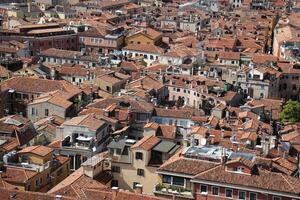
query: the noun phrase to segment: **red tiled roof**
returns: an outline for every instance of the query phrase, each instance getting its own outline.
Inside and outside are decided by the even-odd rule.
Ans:
[[[160,171],[164,171],[182,174],[191,175],[196,175],[200,173],[210,169],[216,166],[217,166],[217,164],[213,162],[205,161],[203,160],[191,159],[180,157],[167,164],[161,166],[158,170]]]
[[[44,156],[48,155],[48,154],[53,152],[54,151],[50,148],[45,146],[30,146],[28,147],[27,147],[19,151],[18,150],[18,154],[30,153],[35,154],[40,156]]]
[[[193,178],[197,181],[198,180],[211,181],[217,183],[248,187],[261,189],[269,191],[274,191],[294,194],[298,195],[300,192],[300,180],[297,178],[281,174],[282,173],[276,173],[263,170],[259,170],[256,174],[251,175],[239,173],[235,173],[227,171],[223,165],[218,166],[211,169],[198,174]]]
[[[160,54],[164,52],[165,51],[161,48],[152,44],[145,45],[143,44],[130,44],[128,45],[123,48],[124,50],[128,50],[140,52],[144,52],[156,54]]]
[[[145,136],[135,144],[131,147],[132,149],[139,148],[143,149],[147,151],[151,150],[153,147],[161,141],[158,137],[152,135],[150,136]]]

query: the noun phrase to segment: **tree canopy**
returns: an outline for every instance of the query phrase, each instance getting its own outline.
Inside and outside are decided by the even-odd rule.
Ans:
[[[300,101],[294,101],[290,100],[283,106],[283,110],[280,114],[280,120],[283,122],[289,122],[293,123],[296,122],[300,122]]]

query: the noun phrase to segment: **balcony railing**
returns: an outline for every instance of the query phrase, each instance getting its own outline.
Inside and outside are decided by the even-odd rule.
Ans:
[[[160,184],[156,184],[154,189],[154,193],[160,195],[166,195],[170,196],[173,195],[177,196],[181,198],[192,199],[194,199],[194,197],[191,189],[189,189],[181,187],[169,185]]]
[[[15,163],[9,162],[4,165],[8,166],[11,166],[20,168],[29,170],[34,171],[41,172],[49,168],[50,166],[50,161],[46,162],[45,164],[39,165],[31,163],[24,162],[20,163]]]

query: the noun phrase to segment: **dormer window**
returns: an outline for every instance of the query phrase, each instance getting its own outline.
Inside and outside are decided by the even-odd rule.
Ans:
[[[235,166],[234,171],[239,172],[243,172],[244,170],[244,168],[239,166],[240,167],[236,167]]]

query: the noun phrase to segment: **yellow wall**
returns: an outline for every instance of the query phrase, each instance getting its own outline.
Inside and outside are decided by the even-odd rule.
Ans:
[[[20,16],[21,15],[22,15],[24,14],[19,11],[12,10],[8,10],[7,13],[8,17],[16,17],[16,18]]]
[[[156,172],[157,167],[153,167],[147,166],[149,159],[149,158],[148,154],[151,153],[140,149],[136,149],[132,151],[133,155],[133,163],[131,164],[119,163],[113,162],[112,166],[120,166],[120,173],[113,173],[113,178],[114,180],[118,180],[119,188],[127,190],[132,190],[133,188],[133,182],[137,182],[143,186],[143,192],[146,194],[153,194],[153,190],[155,185],[159,182],[159,178],[157,173]],[[135,160],[135,152],[142,152],[143,154],[143,161],[139,160]],[[137,169],[144,169],[144,176],[138,176],[137,173]]]
[[[154,45],[157,41],[151,39],[140,33],[139,34],[133,35],[127,38],[126,39],[126,44],[141,44],[145,45],[152,44]]]
[[[14,185],[15,189],[16,188],[18,189],[16,190],[25,191],[25,184],[20,184],[12,183],[10,184]]]
[[[39,156],[35,154],[27,153],[29,154],[22,154],[23,157],[23,155],[28,156],[29,162],[30,163],[41,165],[44,164],[52,159],[52,153],[50,153],[47,155],[43,157],[41,156]]]
[[[67,177],[70,173],[70,159],[69,161],[65,163],[57,169],[51,173],[51,176],[54,177],[52,184],[52,186],[55,186],[56,185]],[[62,172],[61,170],[62,168]]]

